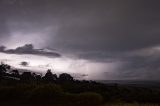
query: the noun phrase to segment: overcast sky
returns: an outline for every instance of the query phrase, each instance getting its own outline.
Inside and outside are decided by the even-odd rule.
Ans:
[[[55,72],[67,72],[84,74],[89,79],[123,79],[160,80],[160,29],[160,0],[0,0],[0,44],[7,48],[0,47],[0,60],[19,68],[26,68],[43,71],[48,68],[54,67]],[[20,62],[25,61],[31,63],[27,66],[20,66]]]

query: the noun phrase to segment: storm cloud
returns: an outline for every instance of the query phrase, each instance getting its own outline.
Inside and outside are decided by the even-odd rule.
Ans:
[[[58,0],[60,1],[52,0],[0,0],[0,44],[5,45],[10,48],[19,46],[30,43],[34,45],[38,48],[46,48],[55,49],[67,56],[69,56],[72,58],[85,59],[91,61],[103,63],[116,63],[115,68],[118,62],[121,66],[116,70],[111,70],[110,73],[106,72],[106,77],[111,76],[116,79],[159,79],[158,77],[160,74],[160,57],[159,53],[160,41],[160,5],[159,7],[160,1],[156,0]],[[6,53],[24,54],[47,55],[54,55],[59,58],[60,54],[56,53],[50,53],[32,48],[26,50],[26,46],[18,48],[14,49],[9,49],[4,51],[4,47],[1,47],[0,50]],[[100,73],[105,71],[98,70]]]
[[[22,54],[20,55],[27,54],[38,55],[47,56],[58,57],[62,56],[58,53],[54,52],[50,50],[44,49],[35,49],[33,45],[31,44],[26,44],[26,45],[19,47],[18,47],[15,49],[7,49],[6,51],[4,46],[1,46],[0,48],[0,52],[6,53],[9,54]]]

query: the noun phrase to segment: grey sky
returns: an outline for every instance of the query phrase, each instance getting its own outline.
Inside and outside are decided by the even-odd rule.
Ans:
[[[159,63],[160,59],[159,51],[160,43],[160,5],[159,7],[160,1],[156,0],[0,0],[0,44],[12,49],[27,44],[33,44],[37,48],[48,48],[56,50],[62,52],[59,54],[70,56],[70,58],[85,59],[94,62],[98,62],[106,64],[115,63],[115,67],[117,67],[117,62],[121,66],[117,69],[111,70],[109,74],[103,67],[103,71],[99,70],[99,73],[106,73],[106,80],[108,76],[114,76],[110,78],[119,79],[159,79],[160,71]]]

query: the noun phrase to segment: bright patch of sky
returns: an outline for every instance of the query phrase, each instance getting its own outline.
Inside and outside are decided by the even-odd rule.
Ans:
[[[88,60],[80,59],[73,59],[65,57],[57,58],[52,58],[43,56],[29,55],[22,55],[10,54],[0,53],[0,58],[1,62],[8,64],[16,68],[20,69],[24,69],[34,71],[39,73],[39,72],[44,74],[45,73],[47,69],[51,69],[53,73],[59,74],[60,73],[69,73],[75,75],[76,78],[85,79],[99,79],[99,76],[101,80],[102,79],[103,71],[104,69],[104,72],[113,70],[115,68],[113,63],[103,64],[105,63],[92,62]],[[23,61],[28,62],[28,66],[25,66],[21,65],[21,61],[22,63]]]

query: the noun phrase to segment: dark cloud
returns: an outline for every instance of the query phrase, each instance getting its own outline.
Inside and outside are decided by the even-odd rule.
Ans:
[[[2,25],[6,32],[14,29],[15,30],[27,32],[40,31],[48,26],[53,27],[58,27],[58,30],[52,32],[48,35],[44,35],[49,38],[46,42],[46,46],[50,46],[53,48],[61,49],[65,51],[69,51],[70,53],[75,52],[83,51],[87,53],[97,52],[106,52],[104,53],[115,51],[125,51],[139,49],[146,47],[154,46],[159,44],[160,37],[159,36],[160,21],[159,20],[160,16],[159,12],[160,8],[158,4],[160,3],[159,1],[155,0],[152,1],[148,0],[123,0],[119,1],[115,0],[87,0],[83,1],[67,0],[56,1],[50,0],[34,0],[15,0],[14,2],[10,0],[1,0],[2,10],[1,10],[4,15],[2,15],[4,20]],[[6,37],[10,34],[5,34]]]
[[[26,45],[19,47],[15,48],[17,49],[12,49],[4,50],[2,45],[1,49],[2,48],[1,50],[0,48],[1,51],[0,52],[11,54],[30,54],[34,55],[49,56],[56,57],[60,57],[62,56],[58,53],[51,51],[43,49],[35,49],[32,44],[26,44]]]
[[[19,64],[22,66],[26,67],[30,64],[28,62],[24,61],[23,61]]]
[[[60,29],[55,38],[55,42],[50,42],[55,45],[56,45],[60,48],[68,49],[77,51],[93,52],[98,51],[102,52],[119,51],[125,51],[139,49],[146,47],[154,46],[159,44],[160,37],[158,36],[160,32],[159,31],[160,26],[159,25],[160,21],[159,20],[160,16],[159,11],[160,9],[158,5],[156,5],[160,3],[157,1],[152,1],[151,3],[148,1],[133,1],[129,0],[115,1],[110,2],[100,1],[97,3],[101,5],[95,5],[91,3],[86,5],[79,3],[79,7],[83,6],[83,8],[69,7],[68,8],[69,12],[68,17],[70,17],[70,19],[68,19],[64,22],[60,28]],[[78,16],[75,14],[79,14]]]
[[[150,77],[158,78],[159,73],[159,64],[160,56],[157,54],[158,50],[152,49],[155,47],[159,47],[160,43],[160,12],[160,1],[156,0],[58,0],[60,1],[49,0],[0,0],[0,43],[2,44],[10,41],[9,38],[15,39],[14,42],[12,41],[13,44],[19,42],[20,39],[22,43],[23,42],[27,42],[25,38],[32,38],[28,40],[31,43],[36,44],[41,47],[48,47],[52,49],[56,49],[61,51],[65,54],[69,54],[75,56],[79,58],[87,59],[93,61],[98,61],[106,63],[111,62],[122,62],[123,64],[121,68],[117,71],[112,74],[118,78],[140,78],[140,77],[149,79]],[[57,57],[61,56],[57,53],[49,53],[43,50],[38,49],[34,49],[32,45],[27,45],[14,49],[6,50],[2,47],[0,47],[0,50],[6,53],[24,54],[47,55],[53,55]],[[42,32],[50,32],[48,33],[37,35],[35,39],[31,33],[36,32]],[[22,35],[18,35],[19,39],[13,37],[13,32],[23,32]],[[44,44],[37,42],[41,39],[44,43]],[[147,49],[144,53],[143,49]],[[48,28],[50,30],[43,30]]]

